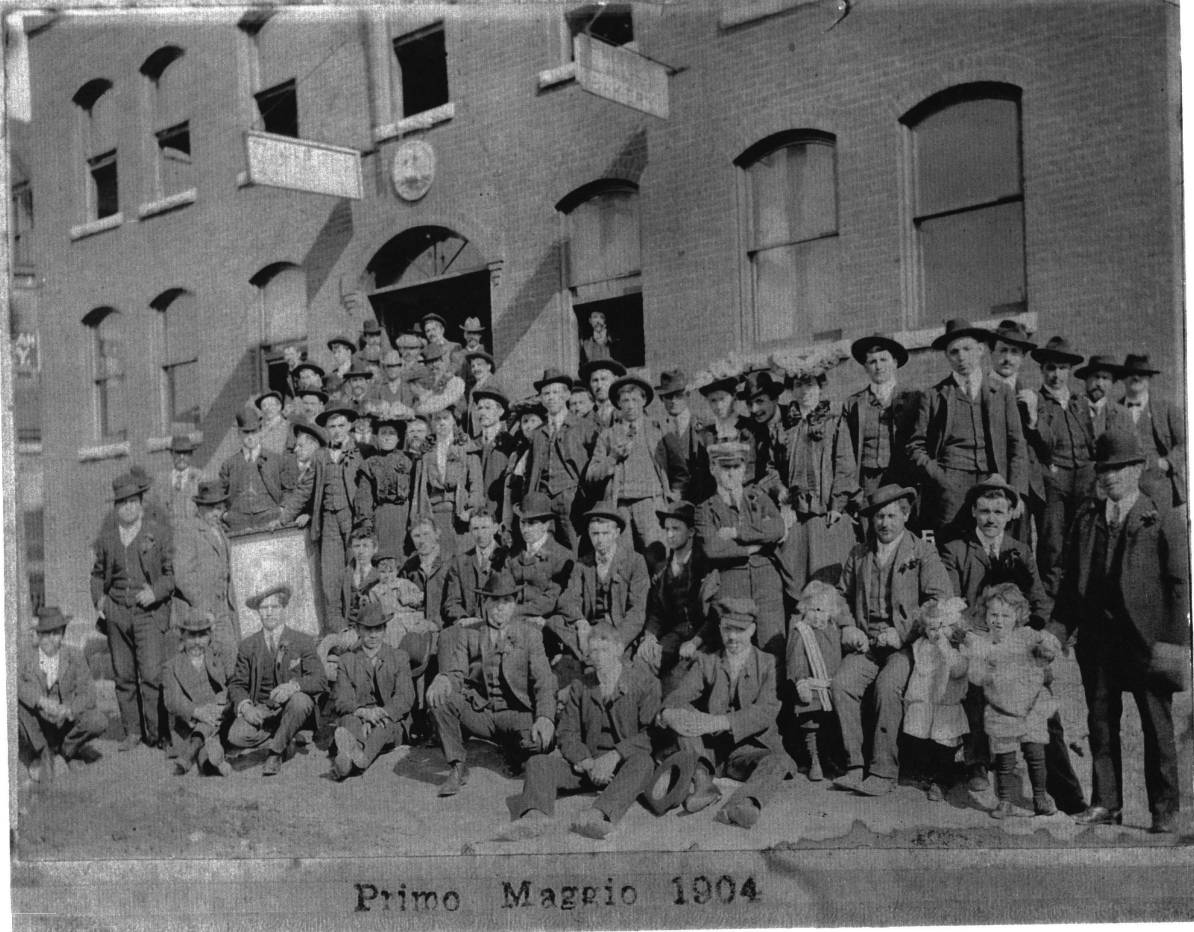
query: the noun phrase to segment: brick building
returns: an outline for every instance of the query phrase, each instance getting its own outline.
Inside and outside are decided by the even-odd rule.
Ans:
[[[45,477],[46,593],[87,620],[88,545],[108,504],[111,477],[140,461],[153,473],[169,468],[165,440],[174,428],[202,432],[198,464],[212,470],[235,445],[234,411],[278,375],[282,348],[298,343],[322,360],[325,340],[375,313],[392,334],[429,308],[456,322],[480,316],[508,386],[522,392],[547,364],[573,368],[589,310],[603,309],[630,362],[697,369],[732,350],[805,345],[886,329],[923,349],[948,316],[988,321],[1024,314],[1043,339],[1064,332],[1086,353],[1148,351],[1167,373],[1156,390],[1177,396],[1183,383],[1176,8],[1165,2],[967,4],[709,0],[674,5],[403,7],[387,13],[303,8],[195,11],[184,19],[135,13],[62,16],[27,24],[32,100],[28,181],[36,196],[36,227],[29,235],[40,281]],[[360,152],[360,199],[251,184],[245,138],[249,129]],[[587,92],[590,44],[622,46],[621,89],[658,104],[666,88],[666,118]],[[920,349],[904,379],[928,383],[944,366]],[[852,391],[861,376],[852,365],[833,374],[832,392]]]

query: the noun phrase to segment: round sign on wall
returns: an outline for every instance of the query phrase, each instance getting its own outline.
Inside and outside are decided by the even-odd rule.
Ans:
[[[391,171],[393,185],[398,196],[408,201],[416,201],[425,196],[434,181],[436,166],[435,154],[431,145],[423,139],[406,140],[399,145],[394,154]]]

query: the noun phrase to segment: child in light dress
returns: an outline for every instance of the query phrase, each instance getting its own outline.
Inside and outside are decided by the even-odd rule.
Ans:
[[[833,720],[829,685],[841,662],[841,626],[851,622],[850,609],[843,596],[832,585],[815,580],[805,585],[797,606],[797,614],[793,616],[787,644],[787,676],[794,687],[793,710],[801,742],[810,757],[809,781],[821,781],[824,777],[818,738]]]

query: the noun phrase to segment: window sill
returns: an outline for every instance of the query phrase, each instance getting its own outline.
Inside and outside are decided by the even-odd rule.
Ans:
[[[794,8],[816,2],[818,0],[723,0],[719,21],[719,26],[723,29],[733,28],[751,22],[778,14]]]
[[[941,336],[943,331],[940,326],[921,329],[904,331],[894,334],[893,338],[910,350],[930,349],[933,340]],[[1024,314],[995,318],[976,320],[972,322],[972,326],[993,331],[1003,319],[1009,319],[1020,322],[1031,332],[1035,332],[1038,328],[1038,314],[1034,312],[1029,312]]]
[[[538,73],[538,88],[542,90],[576,80],[577,74],[576,62],[569,62],[555,68],[545,70]]]
[[[374,128],[373,134],[375,143],[381,143],[415,131],[429,129],[434,126],[452,119],[455,115],[455,104],[451,101],[445,104],[395,122]]]
[[[16,449],[18,456],[40,456],[43,450],[43,446],[41,442],[18,442]]]
[[[70,232],[71,241],[75,241],[119,227],[123,222],[123,212],[118,212],[110,216],[99,220],[92,221],[71,227]]]
[[[127,441],[78,449],[77,455],[80,462],[88,462],[123,457],[131,455],[131,444]]]
[[[139,206],[138,211],[138,217],[142,220],[194,203],[197,196],[197,191],[194,187],[174,194]]]

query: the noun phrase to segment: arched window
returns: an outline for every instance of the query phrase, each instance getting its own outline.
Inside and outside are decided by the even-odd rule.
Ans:
[[[196,304],[194,295],[182,289],[170,289],[151,301],[151,307],[158,312],[157,318],[161,359],[161,406],[163,423],[166,433],[195,430],[201,422],[201,386],[198,359],[201,337]]]
[[[1024,213],[1021,150],[1020,90],[1012,85],[981,83],[952,88],[926,100],[902,117],[908,136],[916,285],[914,292],[920,321],[927,324],[958,317],[1004,317],[1027,310],[1024,239]]]
[[[302,353],[306,351],[307,319],[307,286],[305,272],[298,266],[284,261],[266,266],[249,280],[258,289],[258,309],[260,324],[260,343],[257,390],[268,388],[286,392],[288,369],[283,352],[290,346]]]
[[[139,70],[145,78],[150,128],[153,138],[154,169],[151,173],[149,199],[153,201],[193,189],[194,179],[189,122],[189,98],[183,65],[184,50],[173,45],[162,47],[149,56]]]
[[[299,138],[299,113],[295,67],[294,47],[303,41],[293,29],[299,25],[271,8],[255,8],[248,11],[238,23],[242,37],[242,60],[247,67],[248,89],[253,101],[252,127],[277,135]]]
[[[837,208],[836,139],[830,134],[813,131],[797,131],[774,135],[747,149],[735,162],[744,171],[747,190],[747,256],[749,264],[748,341],[760,342],[793,338],[808,340],[826,336],[835,325],[840,256]]]
[[[99,442],[119,442],[127,439],[127,406],[125,390],[125,368],[124,364],[125,340],[122,315],[111,307],[99,307],[88,313],[81,322],[90,330],[91,364],[93,382],[94,418]]]
[[[104,219],[120,212],[117,166],[117,123],[118,113],[111,82],[101,77],[84,83],[71,99],[78,108],[78,135],[84,167],[84,222]]]

